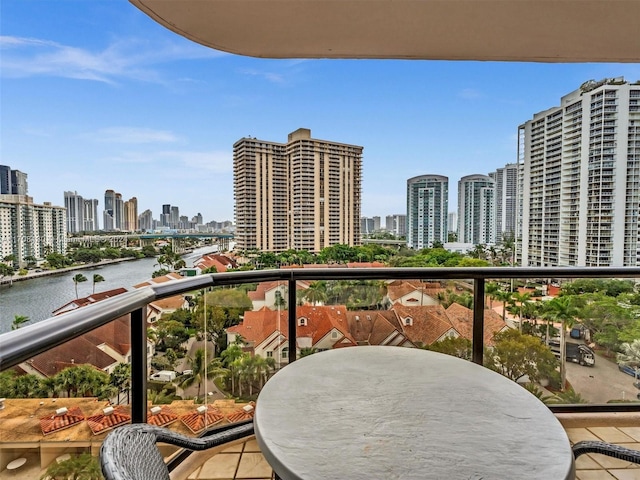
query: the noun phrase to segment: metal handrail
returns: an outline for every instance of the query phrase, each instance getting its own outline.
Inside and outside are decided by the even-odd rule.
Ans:
[[[289,285],[289,305],[295,305],[295,283],[300,280],[400,280],[419,279],[442,280],[474,280],[474,320],[472,350],[473,361],[482,365],[484,309],[484,284],[486,279],[514,279],[635,278],[640,279],[640,267],[552,267],[544,268],[522,267],[458,267],[452,268],[300,268],[229,272],[208,274],[164,283],[130,291],[94,304],[0,335],[0,371],[13,367],[47,350],[91,331],[124,315],[132,313],[132,367],[132,399],[133,421],[144,421],[146,416],[146,367],[146,330],[144,310],[149,303],[171,296],[215,286],[272,281],[287,281]],[[296,308],[289,308],[289,361],[295,361],[296,343]],[[598,406],[598,411],[639,410],[638,406],[620,405]],[[567,410],[554,407],[554,410]]]

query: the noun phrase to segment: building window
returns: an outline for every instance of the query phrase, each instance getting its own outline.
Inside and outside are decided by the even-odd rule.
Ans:
[[[266,353],[266,357],[268,358],[272,358],[273,356],[273,351],[267,351]]]
[[[406,319],[405,317],[405,326],[412,326],[413,322],[412,318],[411,317],[407,317]]]
[[[298,326],[306,326],[307,324],[307,319],[305,317],[301,317],[298,321]]]
[[[331,334],[331,338],[334,339],[338,338],[338,332],[334,330]]]
[[[282,349],[281,354],[281,358],[286,359],[288,359],[288,347],[286,347]]]

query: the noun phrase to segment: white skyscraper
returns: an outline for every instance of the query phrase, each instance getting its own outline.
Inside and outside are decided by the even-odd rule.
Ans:
[[[498,169],[494,172],[488,174],[495,182],[496,194],[496,242],[501,242],[503,235],[515,236],[518,211],[517,212],[518,192],[518,164],[512,163]]]
[[[523,162],[522,223],[522,266],[638,266],[640,191],[640,83],[631,84],[620,78],[586,82],[577,90],[562,97],[560,105],[541,112],[519,127],[519,147]]]
[[[85,207],[83,198],[74,191],[64,191],[64,203],[66,210],[67,231],[70,233],[77,233],[84,230],[84,217]]]
[[[495,182],[490,177],[485,175],[476,174],[467,176],[461,178],[458,184],[458,242],[477,244],[495,244],[495,237],[496,195]]]
[[[448,177],[439,175],[422,175],[407,179],[407,215],[406,219],[407,237],[407,247],[418,249],[431,247],[434,242],[446,243],[448,235]]]

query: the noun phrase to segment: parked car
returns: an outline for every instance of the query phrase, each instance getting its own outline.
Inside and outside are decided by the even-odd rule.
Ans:
[[[633,383],[634,387],[637,387],[635,388],[640,389],[640,381],[636,382]]]
[[[634,377],[636,377],[636,370],[633,366],[619,364],[618,367],[620,371]]]

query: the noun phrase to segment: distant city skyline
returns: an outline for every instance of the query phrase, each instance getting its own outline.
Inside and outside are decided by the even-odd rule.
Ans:
[[[590,79],[623,76],[632,82],[640,78],[640,64],[561,64],[489,62],[349,60],[272,60],[243,57],[210,50],[164,29],[125,0],[93,0],[89,2],[26,2],[22,0],[2,1],[0,75],[1,101],[0,162],[29,174],[29,189],[35,201],[63,205],[64,191],[76,191],[84,197],[102,199],[103,192],[110,188],[139,199],[138,210],[158,212],[163,203],[177,205],[190,216],[200,211],[205,220],[233,220],[233,142],[246,136],[279,140],[282,134],[303,126],[312,130],[316,138],[363,145],[362,215],[372,217],[406,212],[406,179],[432,172],[451,178],[450,210],[455,210],[457,179],[469,174],[487,174],[517,160],[517,127]]]

